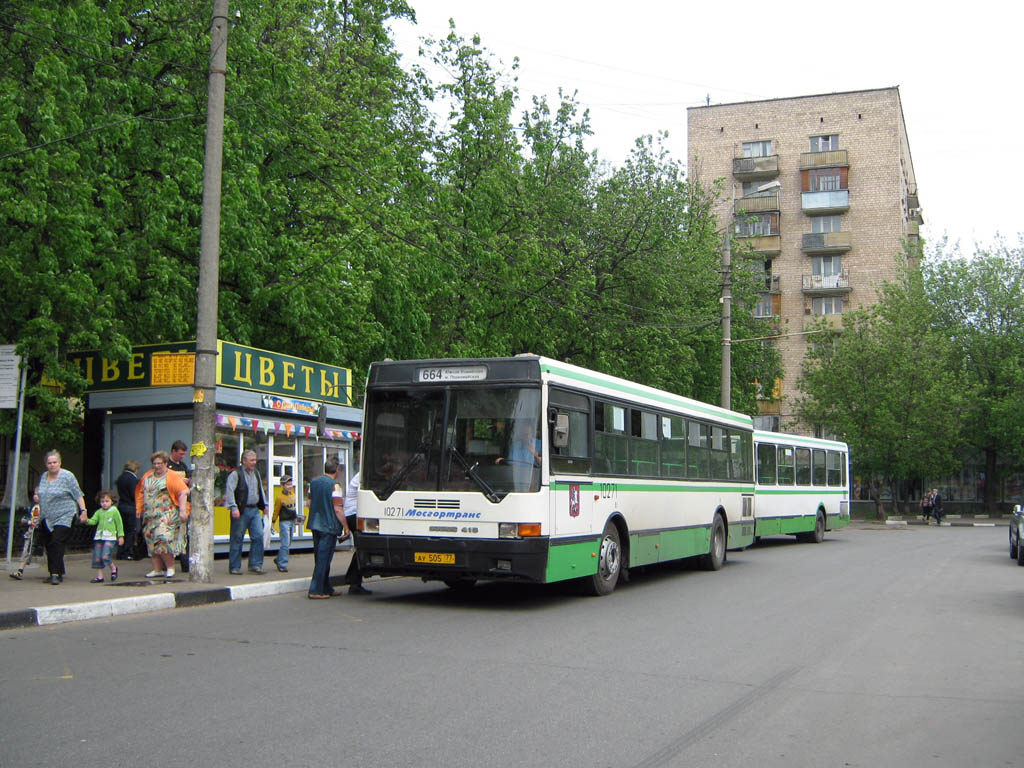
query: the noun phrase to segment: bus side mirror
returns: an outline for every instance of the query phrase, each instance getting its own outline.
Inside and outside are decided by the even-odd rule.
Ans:
[[[568,414],[560,413],[556,415],[552,436],[552,445],[556,448],[564,448],[568,446],[569,442],[569,418]]]

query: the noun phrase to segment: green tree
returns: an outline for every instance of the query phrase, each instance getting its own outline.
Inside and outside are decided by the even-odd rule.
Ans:
[[[1020,238],[1016,248],[999,239],[991,249],[979,249],[970,257],[944,253],[942,246],[925,268],[930,298],[934,305],[938,324],[944,335],[951,339],[964,368],[971,394],[966,406],[963,435],[971,451],[984,457],[986,478],[984,496],[985,508],[993,512],[1001,490],[1000,470],[1004,463],[1012,469],[1024,469],[1024,314],[1021,310],[1021,298],[1024,294],[1024,238]]]
[[[799,387],[805,393],[796,410],[804,421],[841,435],[850,446],[854,472],[864,478],[880,478],[894,500],[902,484],[909,484],[920,478],[950,473],[958,467],[965,404],[970,398],[955,346],[935,323],[935,316],[921,273],[904,265],[901,280],[884,285],[874,306],[844,314],[842,331],[821,330],[806,358]],[[871,484],[872,497],[878,502],[880,489]]]
[[[5,302],[0,339],[15,343],[32,370],[26,432],[42,443],[76,442],[81,409],[67,407],[87,384],[65,358],[67,351],[98,348],[113,359],[126,359],[131,343],[193,338],[204,137],[209,4],[190,0],[159,0],[155,2],[75,0],[3,6],[0,35],[0,222],[6,246],[0,257]],[[411,249],[389,234],[395,220],[408,220],[407,191],[422,188],[423,113],[418,81],[401,69],[387,32],[388,19],[412,14],[401,0],[359,0],[345,3],[287,1],[246,7],[230,32],[221,250],[220,338],[278,349],[284,338],[291,353],[361,367],[388,346],[392,319],[378,306],[381,293],[400,306],[416,289],[397,280]],[[401,316],[423,324],[423,314],[414,308]]]

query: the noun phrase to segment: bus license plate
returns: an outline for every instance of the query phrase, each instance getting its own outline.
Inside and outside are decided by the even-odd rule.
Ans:
[[[450,553],[414,552],[414,562],[419,563],[449,565],[455,565],[455,555]]]

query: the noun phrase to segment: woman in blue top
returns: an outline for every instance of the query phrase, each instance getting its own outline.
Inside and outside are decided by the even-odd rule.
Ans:
[[[47,471],[41,478],[33,499],[41,507],[41,520],[38,531],[39,541],[46,550],[49,576],[48,582],[53,585],[61,583],[65,574],[64,553],[70,534],[70,528],[75,512],[85,513],[86,507],[83,494],[75,477],[71,472],[61,468],[61,455],[55,450],[51,450],[45,457]]]

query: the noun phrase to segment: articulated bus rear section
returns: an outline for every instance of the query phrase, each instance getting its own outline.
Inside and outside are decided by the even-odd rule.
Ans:
[[[798,540],[817,543],[823,540],[826,532],[847,526],[850,519],[849,454],[847,445],[841,442],[781,433],[756,431],[754,435],[756,468],[756,534],[758,538],[774,535],[795,535]]]

